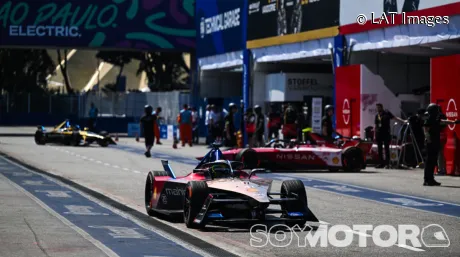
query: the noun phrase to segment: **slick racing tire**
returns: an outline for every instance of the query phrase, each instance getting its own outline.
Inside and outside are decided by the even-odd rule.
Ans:
[[[304,185],[302,181],[298,180],[286,180],[282,182],[280,193],[281,193],[281,198],[291,198],[296,197],[299,199],[296,201],[287,201],[281,203],[281,208],[284,214],[281,216],[284,218],[289,218],[288,213],[299,212],[305,214],[306,208],[308,206],[306,190]],[[297,225],[301,227],[305,224],[307,220],[305,219],[301,221],[286,221],[286,225],[290,227]]]
[[[206,181],[191,181],[187,183],[184,200],[184,213],[183,211],[184,221],[185,225],[189,228],[202,228],[205,226],[206,220],[204,220],[199,224],[194,223],[195,219],[200,212],[203,206],[205,201],[209,194],[209,190]]]
[[[346,172],[359,172],[365,167],[365,163],[361,149],[355,147],[346,148],[342,155],[342,163],[343,167]]]
[[[71,138],[70,141],[70,145],[73,146],[79,146],[81,142],[81,138],[82,139],[80,135],[77,133],[73,133]]]
[[[146,211],[149,216],[154,216],[155,212],[153,211],[153,207],[151,203],[154,191],[154,188],[153,188],[155,177],[162,176],[168,176],[167,172],[165,171],[153,171],[149,172],[146,180],[145,189],[145,203]]]
[[[255,150],[248,148],[247,149],[243,149],[239,151],[235,157],[235,160],[243,163],[246,169],[253,169],[258,167],[259,165],[259,161],[257,153]]]
[[[98,143],[101,147],[107,147],[109,145],[109,141],[106,139],[101,139],[103,140],[99,140]]]
[[[46,143],[46,138],[45,134],[41,131],[36,131],[35,136],[34,134],[35,143],[38,145],[45,145]]]

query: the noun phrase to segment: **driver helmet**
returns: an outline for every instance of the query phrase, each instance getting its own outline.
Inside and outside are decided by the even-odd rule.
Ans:
[[[230,176],[231,176],[231,170],[227,163],[221,162],[215,162],[209,169],[209,170],[211,173],[213,178],[226,178]]]
[[[259,112],[263,110],[262,109],[260,105],[255,105],[254,108],[255,112]]]

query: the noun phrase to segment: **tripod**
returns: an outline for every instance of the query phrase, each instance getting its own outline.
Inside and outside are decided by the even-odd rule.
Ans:
[[[397,167],[401,167],[406,168],[410,166],[416,167],[420,168],[424,166],[424,159],[421,151],[418,145],[418,143],[414,135],[412,128],[409,124],[405,124],[400,128],[399,135],[403,132],[401,143],[401,147],[398,158]],[[411,148],[405,147],[412,143],[412,149],[415,161],[415,163],[408,163],[407,156],[411,157],[407,152]],[[410,141],[407,140],[410,136]]]

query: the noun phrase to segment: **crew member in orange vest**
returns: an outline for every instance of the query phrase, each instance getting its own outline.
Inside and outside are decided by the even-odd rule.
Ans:
[[[249,147],[252,148],[254,145],[254,141],[253,139],[256,128],[256,123],[255,125],[256,117],[252,108],[248,108],[245,115],[245,127],[247,135]]]
[[[180,134],[181,139],[182,143],[183,148],[187,142],[191,147],[192,145],[192,114],[190,110],[189,109],[187,104],[184,104],[183,109],[179,114]]]

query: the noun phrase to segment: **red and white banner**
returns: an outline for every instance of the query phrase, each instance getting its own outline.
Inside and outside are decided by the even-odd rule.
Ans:
[[[452,56],[448,56],[432,58],[431,61],[431,102],[439,104],[449,120],[455,120],[459,119],[460,105],[460,87],[458,86],[460,83],[460,55],[456,55]],[[446,131],[447,133],[447,142],[445,147],[446,167],[448,175],[460,172],[459,162],[460,158],[460,125],[450,125]]]
[[[336,68],[336,96],[337,112],[336,117],[337,121],[336,126],[337,132],[346,136],[359,136],[363,138],[366,127],[370,126],[374,126],[376,111],[376,104],[381,103],[384,107],[395,115],[399,117],[401,102],[388,88],[384,83],[383,79],[378,75],[373,74],[365,65],[354,65]]]
[[[460,13],[460,1],[456,0],[369,0],[365,1],[361,0],[340,0],[340,34],[350,34],[362,32],[374,29],[387,27],[404,24],[408,22],[419,23],[437,23],[435,25],[446,21],[444,16],[452,16]],[[422,19],[408,18],[411,16],[423,17]],[[387,19],[380,20],[383,15]],[[397,13],[393,17],[390,13]]]

